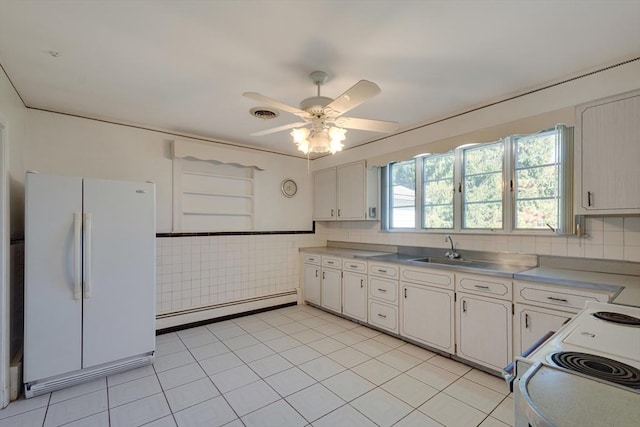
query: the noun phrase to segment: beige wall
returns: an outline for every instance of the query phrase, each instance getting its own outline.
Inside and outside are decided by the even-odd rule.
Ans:
[[[28,110],[24,106],[4,72],[0,68],[0,120],[5,127],[5,137],[8,143],[9,171],[10,215],[10,228],[12,236],[21,234],[23,228],[24,178],[24,148],[26,139],[27,117]]]
[[[157,200],[157,232],[172,232],[173,199],[173,176],[171,143],[176,137],[169,134],[35,110],[29,110],[25,161],[26,169],[43,173],[84,176],[107,179],[152,181],[156,182]],[[311,217],[312,195],[306,160],[268,153],[264,153],[264,171],[257,171],[255,175],[254,206],[254,225],[256,230],[270,231],[285,230],[310,230],[312,225]],[[289,200],[280,193],[280,184],[285,177],[295,178],[299,186],[299,193]],[[188,141],[188,138],[180,137],[178,139]],[[211,143],[212,149],[219,145]],[[228,150],[228,146],[221,146]]]

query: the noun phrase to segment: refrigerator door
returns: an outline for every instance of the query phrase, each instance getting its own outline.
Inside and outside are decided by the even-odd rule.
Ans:
[[[153,352],[155,344],[155,184],[84,179],[84,212],[85,236],[84,247],[83,332],[83,369],[136,355]]]
[[[82,207],[82,179],[77,177],[62,177],[29,173],[26,178],[25,253],[25,298],[24,381],[29,382],[81,369],[81,353],[82,301],[80,297],[81,240],[80,231]]]

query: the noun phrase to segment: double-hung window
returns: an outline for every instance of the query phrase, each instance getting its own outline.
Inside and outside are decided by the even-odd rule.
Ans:
[[[407,161],[389,164],[383,175],[385,181],[383,197],[386,203],[383,212],[383,229],[390,230],[398,229],[420,231],[447,230],[465,232],[556,232],[567,233],[572,219],[571,179],[572,171],[572,129],[560,125],[555,128],[529,135],[513,135],[495,142],[465,145],[445,154],[426,154]]]

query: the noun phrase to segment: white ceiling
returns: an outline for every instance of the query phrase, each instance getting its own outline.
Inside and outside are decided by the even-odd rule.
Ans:
[[[331,75],[321,94],[334,98],[361,79],[375,81],[383,93],[349,112],[349,116],[398,122],[402,130],[528,89],[600,66],[640,56],[640,0],[516,0],[506,1],[308,0],[110,1],[46,1],[0,0],[0,63],[27,106],[252,146],[275,152],[298,155],[287,131],[255,138],[248,133],[297,121],[297,117],[284,112],[276,120],[264,121],[251,117],[247,111],[258,104],[241,94],[252,90],[294,106],[317,90],[307,75],[316,69]],[[381,133],[349,131],[344,145],[349,147],[381,137]]]

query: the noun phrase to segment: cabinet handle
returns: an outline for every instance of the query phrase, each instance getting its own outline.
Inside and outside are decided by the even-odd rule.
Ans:
[[[378,288],[379,293],[380,292],[385,293],[388,291],[386,289]]]
[[[407,288],[404,288],[404,297],[406,300],[407,296]]]
[[[568,300],[563,298],[559,298],[550,296],[546,298],[553,301],[568,303]]]
[[[333,265],[335,263],[332,261],[327,261],[327,264],[329,264]]]
[[[379,315],[377,316],[385,319],[387,318],[387,316],[380,313],[376,314]]]
[[[322,278],[324,281],[325,277],[325,272],[323,272],[322,274]]]
[[[462,301],[463,313],[466,313],[467,311],[467,309],[466,300],[464,300]]]
[[[318,275],[318,269],[316,269],[315,272],[315,276],[317,279]]]
[[[529,327],[529,317],[527,313],[525,313],[525,329],[528,329]]]
[[[359,266],[355,265],[348,265],[352,268],[356,268]]]
[[[341,209],[338,209],[337,213],[338,211],[338,217],[341,216]]]
[[[361,288],[363,288],[363,279],[361,279]]]
[[[380,273],[387,273],[387,270],[381,269],[376,270]]]
[[[474,285],[474,287],[479,289],[488,290],[490,289],[489,286],[481,285]]]
[[[331,209],[331,217],[335,216],[334,215],[334,209]]]
[[[462,186],[461,182],[459,182],[458,187],[458,192],[461,193],[462,191]]]
[[[588,206],[591,207],[592,205],[592,192],[588,191],[587,194],[587,198]]]

